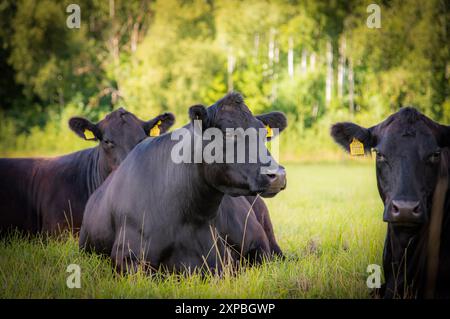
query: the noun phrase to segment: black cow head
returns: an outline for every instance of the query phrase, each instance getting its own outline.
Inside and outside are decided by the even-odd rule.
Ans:
[[[377,182],[380,195],[385,205],[384,220],[396,226],[408,228],[423,225],[428,221],[432,197],[437,181],[441,157],[441,149],[449,146],[450,128],[434,122],[416,110],[408,107],[402,109],[379,124],[370,128],[364,128],[352,123],[338,123],[332,126],[331,134],[337,143],[341,145],[348,151],[351,143],[354,138],[362,142],[366,152],[373,150],[376,154],[376,162]]]
[[[223,163],[216,162],[203,165],[205,178],[211,185],[222,192],[234,196],[259,194],[265,197],[270,197],[275,195],[286,187],[286,178],[285,169],[277,164],[268,151],[265,144],[251,139],[246,135],[247,129],[252,128],[264,142],[273,138],[277,134],[272,134],[272,129],[277,128],[279,133],[287,127],[287,121],[285,115],[279,112],[273,112],[257,116],[254,116],[245,104],[241,95],[237,93],[230,93],[210,107],[199,105],[192,106],[188,112],[192,121],[201,120],[202,125],[200,129],[204,132],[208,129],[213,128],[222,132],[223,144]],[[250,159],[252,153],[250,149],[255,149],[255,144],[258,151],[265,152],[268,156],[263,161],[261,157]],[[245,155],[238,151],[238,143],[245,146]],[[271,159],[272,169],[266,172],[263,168],[267,168],[270,164],[266,159]],[[209,141],[203,141],[203,147],[207,147]],[[234,134],[230,134],[228,129],[235,129]],[[234,147],[233,155],[228,151]],[[269,129],[271,134],[266,134]],[[232,161],[226,160],[227,156]]]
[[[74,117],[69,120],[69,126],[76,134],[86,140],[95,141],[99,141],[100,154],[102,162],[106,163],[107,170],[112,171],[124,160],[127,155],[137,144],[148,136],[165,133],[173,124],[175,119],[174,115],[170,113],[165,113],[154,118],[148,121],[143,121],[139,119],[133,114],[120,107],[118,110],[112,112],[99,122],[95,124],[86,119],[79,117]]]
[[[450,143],[450,127],[438,124],[412,108],[406,107],[395,113],[379,124],[369,128],[365,128],[352,123],[339,123],[332,125],[331,134],[335,141],[349,151],[351,143],[356,139],[364,144],[366,154],[372,150],[376,153],[376,169],[378,190],[384,205],[383,220],[388,223],[388,231],[384,249],[383,259],[386,283],[385,296],[399,296],[404,297],[407,293],[403,288],[418,289],[418,281],[423,280],[419,272],[424,266],[426,235],[429,223],[434,191],[441,173],[441,161],[446,161],[443,149],[448,147]]]

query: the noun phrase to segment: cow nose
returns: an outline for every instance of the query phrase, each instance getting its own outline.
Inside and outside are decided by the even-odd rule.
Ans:
[[[420,201],[411,201],[397,200],[393,200],[390,211],[390,221],[396,223],[421,223],[423,215],[422,211],[420,207]]]
[[[286,173],[284,168],[282,167],[278,167],[276,171],[267,175],[267,176],[270,180],[270,184],[272,187],[276,187],[282,189],[284,189],[286,186]]]

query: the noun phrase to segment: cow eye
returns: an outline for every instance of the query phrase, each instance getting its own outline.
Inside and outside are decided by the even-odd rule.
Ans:
[[[440,161],[441,153],[440,151],[437,151],[433,153],[429,156],[428,161],[433,164],[438,163]]]
[[[109,140],[104,140],[104,142],[106,145],[106,146],[110,147],[114,147],[114,145],[115,145],[113,141]]]

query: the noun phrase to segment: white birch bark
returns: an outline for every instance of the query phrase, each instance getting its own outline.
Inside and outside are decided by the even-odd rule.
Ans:
[[[288,44],[289,48],[288,49],[288,74],[291,79],[294,77],[294,49],[293,51],[294,45],[293,38],[291,37],[289,37]]]
[[[349,62],[348,72],[349,90],[349,109],[351,113],[354,113],[355,109],[354,102],[354,77],[353,66],[350,60]]]
[[[346,57],[345,59],[346,41],[344,37],[339,48],[339,53],[338,72],[337,81],[338,97],[341,99],[343,96],[344,89],[345,69],[345,65]]]
[[[326,85],[325,96],[326,106],[327,104],[328,106],[331,101],[333,84],[333,66],[332,64],[333,60],[333,56],[332,45],[330,41],[327,42],[326,51],[326,63],[327,67],[326,76]]]

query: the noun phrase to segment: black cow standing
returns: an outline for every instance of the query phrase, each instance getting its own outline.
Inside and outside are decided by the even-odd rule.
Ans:
[[[174,116],[168,112],[146,122],[142,121],[131,113],[121,108],[105,116],[103,120],[96,124],[92,123],[86,119],[78,117],[70,118],[69,123],[70,128],[81,137],[88,140],[99,141],[99,146],[66,155],[53,158],[0,158],[0,231],[3,235],[9,230],[16,229],[23,232],[34,234],[40,232],[55,234],[68,228],[76,232],[81,227],[82,215],[88,198],[103,182],[107,177],[120,163],[135,145],[149,135],[149,131],[156,126],[164,133],[174,122]]]
[[[332,126],[331,133],[334,139],[348,151],[351,144],[355,139],[363,143],[366,153],[373,149],[376,153],[376,169],[378,190],[385,207],[383,217],[384,221],[388,223],[383,258],[383,268],[386,282],[380,291],[384,298],[423,298],[427,297],[450,298],[450,203],[448,192],[450,130],[448,126],[438,124],[412,108],[407,107],[390,116],[384,122],[369,128],[364,128],[352,123],[338,123]]]
[[[214,241],[214,223],[218,216],[218,211],[225,194],[233,196],[255,196],[259,194],[264,197],[274,196],[286,186],[285,170],[280,166],[270,174],[261,174],[260,170],[264,165],[259,161],[254,163],[174,163],[171,157],[171,151],[178,142],[170,137],[179,130],[152,140],[144,141],[137,145],[121,165],[90,198],[86,208],[80,235],[80,248],[109,255],[120,271],[135,270],[137,263],[143,261],[155,269],[162,266],[171,271],[181,271],[207,268],[220,272],[222,264],[220,259],[223,252],[219,241]],[[282,130],[286,127],[286,118],[282,113],[274,112],[254,117],[239,94],[231,93],[208,108],[201,105],[192,106],[188,111],[192,122],[183,128],[194,134],[194,120],[202,120],[202,131],[213,127],[222,131],[227,138],[226,128],[251,128],[264,129],[265,125]],[[270,255],[269,241],[249,238],[247,249],[254,251],[257,256]],[[264,232],[255,215],[247,220],[249,229],[259,229],[259,231],[247,231],[247,237],[258,236]],[[249,207],[249,198],[238,197],[239,201]],[[239,209],[239,213],[242,217],[246,210]],[[237,232],[236,239],[244,233]],[[202,140],[204,147],[209,142]],[[264,144],[258,146],[266,150]],[[239,203],[235,207],[241,207]]]

